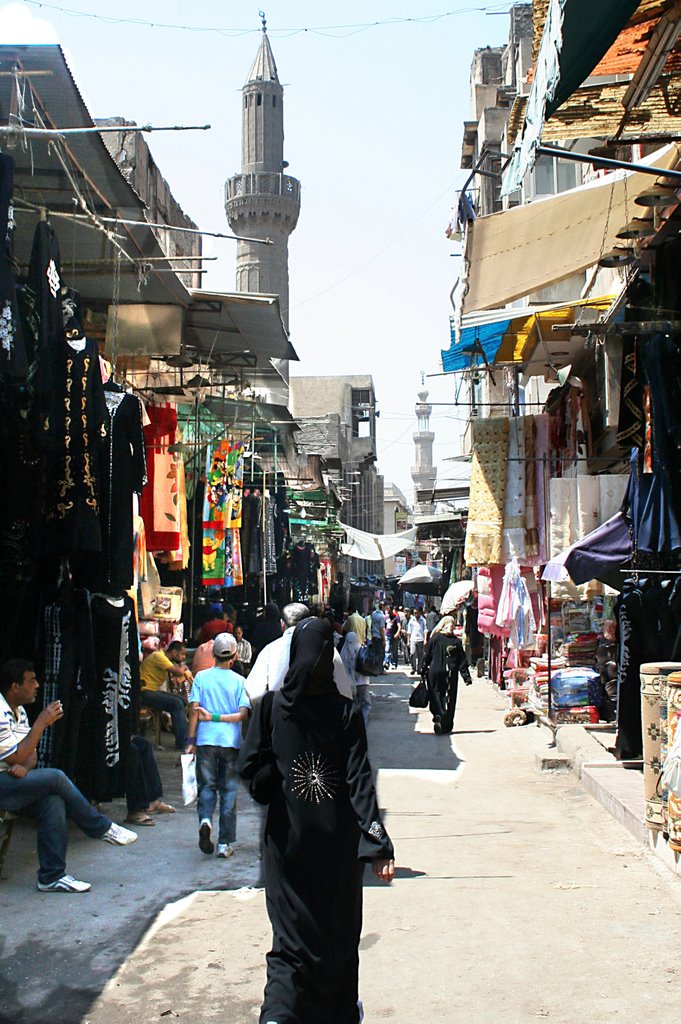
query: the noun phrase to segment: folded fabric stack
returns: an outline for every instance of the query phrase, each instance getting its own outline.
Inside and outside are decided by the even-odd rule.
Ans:
[[[562,645],[561,653],[565,658],[569,667],[592,667],[595,662],[596,651],[598,639],[595,633],[571,634]]]

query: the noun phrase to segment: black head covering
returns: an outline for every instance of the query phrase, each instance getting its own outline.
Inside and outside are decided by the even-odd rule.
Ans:
[[[337,693],[333,675],[334,648],[332,627],[327,619],[307,618],[298,624],[294,631],[291,643],[290,665],[281,690],[281,698],[285,711],[291,714],[301,697]]]

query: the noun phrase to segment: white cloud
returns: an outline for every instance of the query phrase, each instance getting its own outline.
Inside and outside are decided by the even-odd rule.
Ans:
[[[48,21],[36,17],[23,5],[16,3],[10,3],[0,9],[0,37],[5,45],[18,44],[52,44],[59,43],[59,38],[55,29]]]

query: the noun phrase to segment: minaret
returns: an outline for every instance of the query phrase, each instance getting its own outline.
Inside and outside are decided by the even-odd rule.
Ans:
[[[423,514],[433,511],[433,502],[427,502],[419,501],[417,497],[418,490],[434,487],[437,475],[437,468],[433,466],[433,450],[434,434],[430,429],[430,416],[433,406],[427,403],[429,392],[423,387],[418,393],[418,401],[415,407],[415,411],[417,419],[417,430],[413,435],[415,450],[415,464],[411,469],[411,475],[414,482],[414,511]]]
[[[283,124],[283,92],[263,18],[262,36],[259,48],[242,91],[242,172],[230,178],[226,184],[226,212],[230,227],[236,235],[273,240],[272,246],[244,241],[237,242],[236,291],[242,292],[278,294],[282,318],[288,331],[289,320],[288,237],[296,226],[300,209],[300,181],[283,173],[288,165],[283,156],[284,131]]]

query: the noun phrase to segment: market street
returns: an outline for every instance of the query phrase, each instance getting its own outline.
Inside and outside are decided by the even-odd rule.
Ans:
[[[400,672],[375,684],[369,743],[386,822],[396,847],[396,880],[388,890],[366,880],[364,932],[361,947],[361,990],[368,1022],[439,1020],[486,1024],[495,1019],[514,1024],[545,1018],[557,1024],[648,1021],[661,1000],[666,1000],[665,1024],[674,1020],[679,958],[678,918],[681,902],[675,879],[645,854],[636,841],[583,792],[572,775],[538,774],[533,755],[547,748],[544,735],[536,728],[508,729],[503,726],[502,700],[483,680],[462,691],[453,740],[431,734],[429,714],[407,711],[408,682]],[[262,891],[239,888],[232,892],[203,891],[168,909],[84,1017],[91,1024],[129,1024],[161,1018],[241,1024],[257,1021],[265,974],[264,957],[270,938]],[[239,853],[224,868],[226,885],[252,885],[258,870],[253,858],[254,817],[245,818],[246,797],[241,797]],[[173,823],[172,840],[187,846],[182,858],[187,865],[195,855],[193,814]],[[158,829],[138,843],[148,863],[164,864],[168,853],[157,851]],[[92,896],[68,899],[69,906],[89,913]]]

